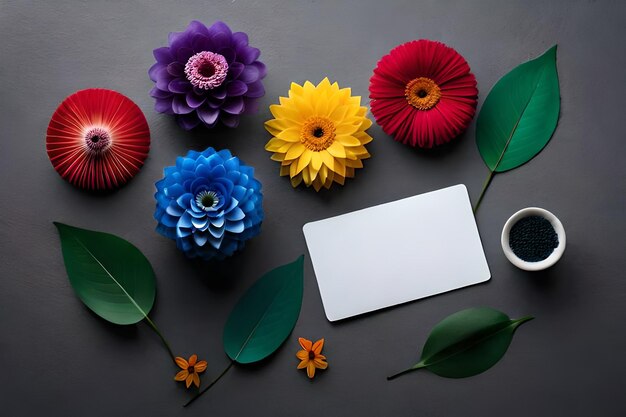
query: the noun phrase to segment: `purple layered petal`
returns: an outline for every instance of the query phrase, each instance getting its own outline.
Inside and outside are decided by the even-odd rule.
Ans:
[[[232,46],[231,45],[231,38],[226,34],[222,32],[218,32],[211,36],[211,41],[215,49],[218,50]]]
[[[252,47],[247,46],[238,49],[237,54],[239,61],[247,65],[251,64],[259,58],[260,54],[260,50]]]
[[[157,74],[164,66],[163,64],[156,62],[158,63],[153,64],[148,71],[149,76],[152,81],[156,82],[157,78]]]
[[[159,113],[173,114],[172,106],[173,98],[169,98],[161,99],[157,98],[155,104],[155,110]]]
[[[228,96],[240,96],[246,93],[248,89],[248,88],[245,82],[239,80],[235,80],[230,82],[229,82],[226,87],[227,92]]]
[[[260,105],[259,101],[255,98],[252,98],[244,97],[244,112],[241,114],[254,114],[258,112]]]
[[[198,34],[193,37],[192,43],[192,47],[195,53],[206,51],[213,51],[213,45],[209,37],[202,34]]]
[[[208,33],[208,28],[201,22],[196,20],[192,20],[189,24],[186,31],[194,33],[200,33],[205,35],[208,36],[209,32]]]
[[[259,73],[259,79],[260,79],[264,78],[267,74],[267,70],[266,65],[259,61],[256,61],[251,64],[251,65],[255,66],[257,69]]]
[[[229,47],[225,47],[227,48],[222,48],[218,50],[218,53],[222,55],[226,60],[229,64],[233,62],[234,62],[235,58],[236,58],[236,54],[234,49]]]
[[[239,81],[240,80],[248,84],[252,83],[258,80],[259,78],[259,71],[257,67],[253,65],[246,65],[243,71],[239,77]]]
[[[244,102],[242,97],[231,97],[226,100],[221,109],[228,113],[238,115],[242,113],[244,109]]]
[[[242,32],[235,32],[232,37],[233,41],[233,44],[237,46],[247,46],[249,42],[248,36],[246,33]]]
[[[179,49],[178,50],[176,54],[178,62],[182,63],[186,63],[193,54],[194,56],[194,51],[191,47],[187,46],[184,46]]]
[[[189,91],[185,96],[187,104],[192,108],[197,108],[201,106],[206,100],[206,96],[199,96],[192,91]]]
[[[219,99],[208,95],[206,103],[209,107],[217,109],[221,107],[225,100],[224,98]]]
[[[167,68],[165,67],[161,67],[157,72],[156,70],[155,76],[156,80],[155,80],[157,88],[158,88],[164,91],[168,91],[168,87],[169,83],[173,80],[173,77],[167,72]]]
[[[226,89],[224,85],[212,90],[212,96],[218,99],[222,99],[226,97],[227,95]]]
[[[172,103],[172,110],[177,114],[186,114],[191,113],[194,109],[187,105],[186,101],[185,96],[181,95],[176,95],[173,100]]]
[[[168,73],[174,77],[180,77],[184,76],[184,65],[178,62],[173,62],[167,65],[167,69]]]
[[[233,63],[229,65],[228,73],[228,77],[231,79],[237,79],[243,71],[245,67],[245,65],[239,62],[233,62]]]
[[[180,79],[173,79],[168,85],[168,90],[174,93],[182,94],[186,94],[187,92],[191,91],[191,85],[189,81],[185,79],[186,80]]]
[[[154,98],[162,99],[171,97],[172,93],[168,91],[164,91],[159,89],[155,86],[150,92],[150,96]]]
[[[170,52],[170,48],[168,47],[161,47],[153,50],[153,54],[157,62],[166,65],[173,61],[174,59]]]
[[[197,109],[197,113],[199,118],[206,124],[209,125],[213,125],[217,120],[219,114],[219,110],[210,108],[206,106]]]
[[[261,81],[259,80],[248,85],[248,91],[246,94],[247,97],[256,98],[262,97],[265,93],[265,90]]]
[[[223,33],[229,37],[227,38],[232,38],[232,32],[228,25],[225,23],[221,21],[217,21],[208,29],[209,33],[219,33],[217,32]]]

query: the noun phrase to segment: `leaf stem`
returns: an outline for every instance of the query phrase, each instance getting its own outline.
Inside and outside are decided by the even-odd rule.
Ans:
[[[492,179],[494,175],[494,171],[490,170],[488,176],[483,185],[481,192],[475,205],[473,211],[474,215],[476,213],[479,207],[487,189],[490,184]]]
[[[395,374],[387,377],[387,380],[392,380],[400,376],[413,371],[423,368],[427,366],[422,362],[421,361],[410,368]]]
[[[175,356],[172,351],[167,341],[159,330],[154,322],[153,322],[146,314],[145,319],[147,323],[155,332],[160,338],[162,341],[168,352],[168,353],[173,361],[175,362]]]
[[[234,365],[235,361],[231,361],[229,365],[213,380],[210,384],[197,394],[186,403],[182,407],[186,407],[193,403],[196,400],[203,394],[207,391],[221,379],[231,368]]]

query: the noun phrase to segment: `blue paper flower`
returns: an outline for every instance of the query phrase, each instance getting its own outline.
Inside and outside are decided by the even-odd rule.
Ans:
[[[157,190],[155,196],[157,203],[154,217],[158,221],[157,232],[176,241],[177,247],[191,258],[200,257],[207,260],[224,258],[243,248],[246,240],[259,234],[263,217],[261,183],[254,178],[254,169],[244,164],[228,150],[216,151],[210,147],[203,152],[189,151],[185,157],[178,157],[175,166],[164,168],[164,178],[155,183]]]

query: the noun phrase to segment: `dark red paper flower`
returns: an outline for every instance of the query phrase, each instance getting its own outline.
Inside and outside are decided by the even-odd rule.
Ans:
[[[473,117],[476,109],[478,91],[476,87],[476,80],[464,58],[453,49],[439,42],[427,40],[416,40],[398,46],[393,49],[379,61],[370,80],[370,108],[377,122],[387,134],[392,135],[397,141],[414,146],[428,148],[448,142],[465,130]]]
[[[109,190],[122,186],[138,172],[149,152],[150,134],[147,122],[140,108],[127,97],[115,91],[103,89],[87,89],[76,92],[65,99],[56,110],[52,117],[47,130],[46,145],[48,155],[53,166],[62,177],[74,185],[89,190]]]

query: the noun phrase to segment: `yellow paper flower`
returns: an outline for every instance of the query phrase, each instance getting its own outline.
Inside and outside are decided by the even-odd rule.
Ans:
[[[200,382],[199,374],[205,371],[207,367],[207,362],[203,360],[198,362],[198,356],[194,354],[187,360],[181,357],[176,357],[175,362],[182,370],[178,372],[174,378],[177,381],[184,381],[188,389],[191,386],[192,382],[199,388]]]
[[[299,342],[302,348],[296,353],[296,357],[302,361],[298,364],[297,369],[302,369],[306,368],[308,377],[312,379],[314,377],[316,369],[326,369],[328,366],[325,356],[321,354],[324,342],[324,339],[320,339],[313,344],[311,341],[303,338],[298,338]]]
[[[275,118],[266,122],[265,127],[273,137],[265,146],[266,151],[273,152],[272,159],[281,163],[280,176],[290,176],[292,186],[296,187],[302,182],[318,191],[323,187],[328,188],[335,182],[343,185],[346,178],[354,176],[355,169],[363,167],[362,160],[371,157],[364,145],[372,141],[372,137],[365,132],[373,123],[366,117],[367,108],[360,106],[360,96],[351,96],[351,88],[340,88],[336,82],[332,84],[325,78],[316,86],[307,80],[302,86],[292,82],[288,98],[279,97],[280,105],[270,105],[270,110]]]

